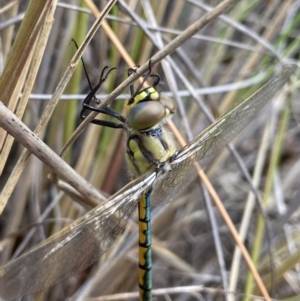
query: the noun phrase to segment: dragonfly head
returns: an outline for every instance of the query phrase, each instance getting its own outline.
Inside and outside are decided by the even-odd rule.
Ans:
[[[158,84],[160,80],[159,76],[155,74],[152,74],[150,70],[146,75],[143,76],[144,80],[143,82],[150,78],[154,78],[153,84],[149,87],[145,88],[141,90],[141,86],[135,91],[132,84],[131,88],[130,86],[131,96],[127,103],[126,107],[128,119],[128,126],[138,131],[146,130],[159,125],[166,118],[175,113],[176,109],[175,103],[170,97],[160,94],[155,88]]]

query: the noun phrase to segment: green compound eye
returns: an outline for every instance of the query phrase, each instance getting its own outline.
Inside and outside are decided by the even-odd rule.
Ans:
[[[171,114],[174,114],[176,111],[176,107],[175,103],[173,99],[165,95],[160,95],[160,100],[159,100],[163,105],[166,109],[167,111],[168,109],[169,113],[167,116]]]
[[[166,116],[166,110],[162,103],[161,103],[157,101],[147,101],[143,102],[140,102],[135,105],[131,109],[128,115],[128,126],[136,130],[143,130],[148,129],[156,125],[162,121]]]
[[[139,131],[148,129],[158,125],[166,117],[175,112],[176,108],[174,101],[170,98],[166,96],[160,96],[158,92],[152,87],[151,87],[136,95],[132,103],[128,105],[127,109],[128,113],[128,123],[129,127]]]

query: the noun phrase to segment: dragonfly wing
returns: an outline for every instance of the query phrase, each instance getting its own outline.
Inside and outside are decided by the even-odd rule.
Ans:
[[[175,170],[170,171],[165,175],[161,175],[162,179],[155,182],[152,189],[151,198],[151,205],[155,206],[165,204],[171,201],[182,192],[186,190],[196,177],[196,172],[189,166],[186,170],[181,170],[180,174]]]
[[[187,173],[190,171],[192,163],[200,160],[216,151],[220,150],[230,142],[237,134],[241,132],[244,128],[256,115],[261,108],[281,89],[298,67],[295,65],[285,65],[281,73],[275,76],[251,96],[231,111],[211,125],[197,136],[187,145],[183,148],[167,163],[168,171],[162,171],[162,180],[154,185],[152,200],[152,204],[156,205],[159,204],[169,202],[180,190],[181,181],[187,177]],[[190,175],[187,179],[190,180]]]
[[[131,182],[110,198],[103,204],[98,206],[70,225],[29,252],[1,267],[0,268],[0,296],[5,300],[12,300],[17,298],[40,290],[61,281],[66,278],[87,267],[97,260],[100,256],[108,250],[122,231],[126,224],[128,219],[138,202],[140,195],[146,191],[152,184],[156,177],[156,172],[143,176]]]

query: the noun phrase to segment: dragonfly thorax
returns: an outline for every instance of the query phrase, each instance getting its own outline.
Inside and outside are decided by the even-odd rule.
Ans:
[[[169,159],[176,151],[175,143],[171,134],[164,128],[159,125],[147,131],[139,131],[132,129],[129,133],[127,141],[127,150],[126,157],[129,169],[134,176],[135,177],[139,176],[144,173],[151,170],[155,170],[161,163]]]

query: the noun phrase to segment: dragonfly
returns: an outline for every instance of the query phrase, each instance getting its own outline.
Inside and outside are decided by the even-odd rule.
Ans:
[[[153,84],[145,89],[140,85],[135,91],[132,85],[130,89],[131,95],[126,105],[128,113],[127,118],[108,108],[100,110],[90,104],[97,90],[106,78],[111,70],[106,73],[103,70],[99,84],[90,92],[84,102],[81,116],[84,120],[86,110],[90,110],[103,113],[116,118],[118,122],[113,122],[94,119],[92,123],[123,129],[127,133],[126,156],[129,168],[135,179],[112,196],[104,203],[96,207],[44,242],[18,258],[9,262],[0,268],[0,297],[4,300],[13,300],[21,296],[30,294],[48,287],[88,267],[107,251],[114,243],[123,230],[134,209],[138,206],[139,210],[139,276],[140,300],[152,301],[151,248],[150,203],[156,205],[169,202],[178,194],[182,187],[182,179],[186,178],[192,168],[192,163],[200,160],[225,146],[255,117],[258,112],[285,84],[298,67],[292,64],[283,66],[281,72],[274,76],[270,80],[251,96],[231,111],[216,121],[197,136],[184,147],[177,150],[170,135],[165,129],[163,125],[166,118],[175,112],[175,106],[172,99],[160,94],[156,89],[160,80],[159,76],[149,72],[143,76],[145,81],[149,79],[153,79]],[[129,74],[137,71],[129,68]]]

